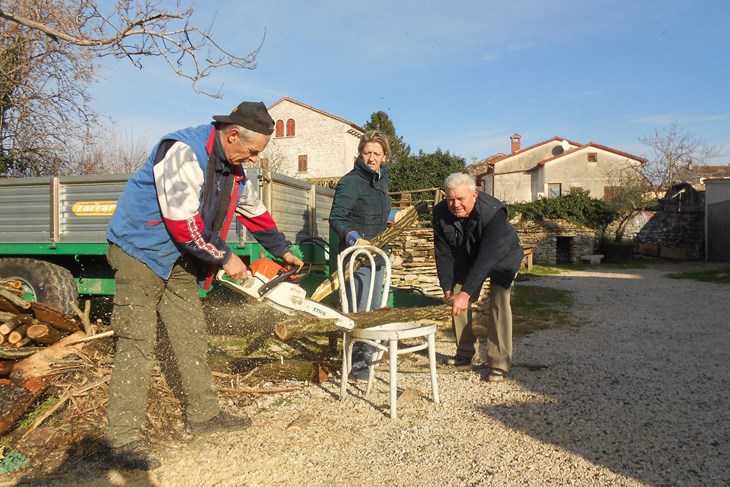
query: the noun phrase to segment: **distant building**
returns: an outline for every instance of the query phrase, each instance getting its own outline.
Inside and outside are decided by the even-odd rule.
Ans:
[[[675,181],[680,182],[687,182],[693,184],[704,184],[705,179],[715,179],[730,178],[730,166],[726,165],[706,165],[696,164],[690,161],[687,165],[678,168]]]
[[[268,146],[260,155],[259,163],[264,167],[280,173],[311,181],[318,181],[336,180],[351,170],[358,153],[357,148],[364,129],[351,122],[293,99],[286,97],[279,100],[268,107],[269,112],[275,121],[275,131]]]
[[[511,154],[497,154],[474,164],[475,168],[470,170],[482,190],[507,203],[534,201],[539,198],[556,197],[574,190],[588,190],[593,198],[610,198],[615,195],[626,178],[641,178],[640,169],[645,159],[624,152],[591,142],[584,144],[556,137],[522,149],[520,134],[514,134],[511,138]]]

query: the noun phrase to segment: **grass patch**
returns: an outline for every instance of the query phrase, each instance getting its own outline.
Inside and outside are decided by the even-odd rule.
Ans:
[[[704,282],[710,282],[722,284],[730,284],[730,267],[727,268],[719,269],[695,272],[686,272],[670,274],[667,277],[678,279],[694,280]]]
[[[572,293],[568,291],[539,286],[517,285],[512,301],[513,323],[513,336],[520,336],[528,335],[535,331],[559,326],[574,325],[575,319],[570,312],[570,308],[573,303]]]

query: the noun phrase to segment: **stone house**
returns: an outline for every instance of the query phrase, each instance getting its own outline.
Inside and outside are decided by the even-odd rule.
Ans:
[[[641,165],[645,162],[643,158],[591,142],[584,144],[557,137],[539,143],[523,149],[521,145],[521,136],[515,133],[511,138],[511,153],[496,155],[475,164],[475,168],[470,171],[474,176],[481,190],[493,195],[505,203],[528,202],[544,197],[556,197],[575,189],[590,191],[590,195],[595,198],[609,198],[615,195],[628,178],[642,178],[640,171]]]
[[[358,153],[357,148],[364,129],[354,123],[285,96],[268,107],[269,112],[275,121],[275,130],[268,145],[258,158],[261,166],[276,172],[318,183],[338,179],[351,170]]]

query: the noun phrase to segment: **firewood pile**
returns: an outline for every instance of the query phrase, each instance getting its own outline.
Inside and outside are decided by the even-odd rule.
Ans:
[[[22,297],[22,282],[15,280],[0,280],[0,434],[6,431],[53,382],[60,375],[79,366],[82,345],[90,340],[112,335],[112,331],[96,334],[90,320],[90,302],[86,302],[85,311],[81,311],[76,304],[71,304],[78,315],[74,317],[59,307],[45,303],[30,301]]]
[[[22,282],[15,280],[0,280],[0,327],[0,359],[9,360],[26,357],[36,351],[36,347],[41,347],[51,345],[74,332],[91,330],[88,315],[80,314],[79,320],[56,306],[27,300],[21,297],[22,291]],[[0,366],[0,370],[6,366]]]

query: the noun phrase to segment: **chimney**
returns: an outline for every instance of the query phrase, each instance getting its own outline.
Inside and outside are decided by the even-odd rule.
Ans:
[[[511,136],[511,153],[514,154],[519,151],[520,151],[521,145],[521,137],[519,134],[515,133],[515,134]]]

